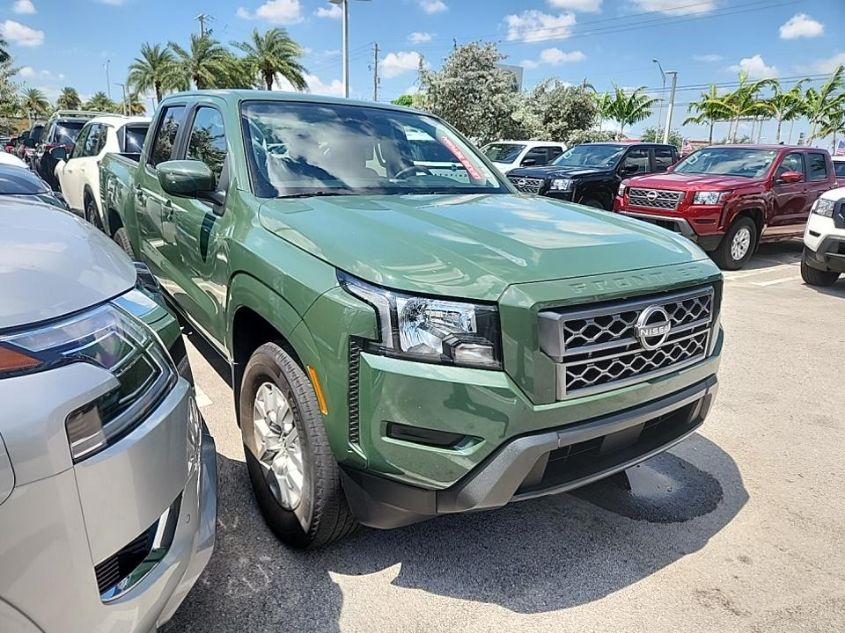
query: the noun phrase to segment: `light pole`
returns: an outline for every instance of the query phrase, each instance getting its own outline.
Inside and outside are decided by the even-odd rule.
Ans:
[[[348,38],[349,34],[349,0],[329,0],[330,3],[337,5],[341,8],[342,14],[342,23],[343,75],[344,97],[349,98],[349,42]]]
[[[129,116],[128,107],[127,94],[126,85],[125,83],[115,82],[115,85],[121,87],[123,96],[123,101],[122,106],[124,116]]]
[[[663,138],[663,143],[668,145],[672,120],[677,80],[677,71],[668,71],[666,74],[672,75],[672,80],[670,98],[667,113],[667,118]]]
[[[666,76],[660,63],[658,59],[654,58],[652,61],[657,64],[659,70],[662,78],[662,88],[660,98],[658,121],[658,129],[662,126],[662,119],[663,105],[665,98]]]
[[[111,84],[109,75],[109,71],[110,59],[106,59],[105,64],[105,68],[107,88],[107,95],[111,100]]]

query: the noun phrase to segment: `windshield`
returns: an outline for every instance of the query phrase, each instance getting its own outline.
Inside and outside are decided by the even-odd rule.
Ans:
[[[777,150],[768,150],[737,147],[727,148],[714,147],[698,150],[681,161],[674,168],[674,173],[689,174],[703,174],[726,175],[753,178],[763,177],[769,170],[777,154]]]
[[[10,166],[0,165],[0,195],[29,195],[45,193],[50,191],[49,186],[40,178],[33,173],[23,168]]]
[[[585,144],[572,147],[559,156],[552,164],[556,166],[571,167],[610,168],[614,166],[626,149],[625,145],[602,144]]]
[[[254,192],[260,197],[373,194],[506,193],[507,189],[473,149],[439,121],[425,115],[351,105],[279,102],[254,102],[243,105],[243,128]],[[433,169],[427,165],[447,163],[448,169]]]
[[[526,146],[524,144],[502,143],[493,143],[485,146],[482,150],[485,155],[492,161],[502,163],[511,163],[515,161]]]
[[[53,143],[55,144],[68,145],[73,145],[78,137],[80,132],[86,121],[63,121],[56,124]]]
[[[834,161],[834,165],[835,173],[837,177],[845,177],[845,160],[840,161]]]

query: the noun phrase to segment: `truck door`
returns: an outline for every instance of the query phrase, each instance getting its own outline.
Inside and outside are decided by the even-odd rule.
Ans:
[[[173,215],[173,207],[169,198],[162,189],[158,180],[157,165],[171,159],[175,154],[180,130],[184,120],[186,109],[186,105],[171,105],[163,108],[158,116],[154,134],[150,140],[149,150],[142,155],[137,174],[134,193],[136,212],[138,220],[142,259],[150,268],[169,295],[178,301],[181,290],[175,280],[174,269],[174,262],[178,262],[176,249],[175,230],[172,219]]]
[[[830,177],[827,154],[822,152],[808,152],[806,155],[806,171],[808,190],[808,199],[806,208],[802,210],[799,220],[804,225],[809,214],[809,209],[821,194],[835,186],[831,181]]]
[[[179,197],[172,197],[175,242],[173,246],[178,272],[177,281],[182,291],[177,298],[183,309],[204,332],[223,346],[225,336],[220,326],[224,321],[228,264],[228,254],[222,246],[222,237],[232,222],[232,216],[224,213],[225,193],[228,188],[228,146],[224,119],[220,110],[210,104],[199,104],[189,113],[185,147],[180,154],[184,159],[201,161],[207,165],[215,176],[219,200]]]
[[[773,236],[794,231],[794,225],[803,224],[806,220],[805,209],[809,208],[809,185],[806,181],[806,173],[803,153],[799,151],[786,153],[775,172],[773,184],[774,203],[771,215],[767,222],[766,235]],[[781,176],[787,172],[800,172],[803,176],[802,182],[786,183],[781,180]]]

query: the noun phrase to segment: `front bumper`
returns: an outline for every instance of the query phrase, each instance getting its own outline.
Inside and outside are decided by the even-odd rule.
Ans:
[[[493,509],[514,501],[563,492],[582,486],[624,470],[669,448],[689,435],[702,424],[712,405],[717,391],[716,375],[712,375],[700,382],[670,395],[624,411],[541,432],[518,437],[506,443],[480,465],[454,485],[442,490],[426,490],[353,469],[343,469],[343,485],[350,505],[360,522],[371,527],[395,528],[444,514]]]
[[[812,213],[809,218],[805,229],[804,240],[805,250],[804,261],[810,266],[819,270],[845,273],[845,214],[831,218]],[[837,226],[837,222],[841,223],[844,226]]]
[[[705,251],[715,250],[721,242],[724,232],[719,226],[722,206],[701,206],[685,207],[683,216],[679,215],[678,211],[662,213],[657,211],[638,208],[631,209],[624,198],[617,196],[614,201],[614,211],[624,215],[642,220],[680,234],[696,243]]]
[[[20,483],[0,508],[0,631],[13,630],[14,620],[4,621],[6,611],[27,617],[36,631],[70,633],[119,631],[147,633],[168,620],[187,594],[210,559],[214,543],[216,516],[216,453],[213,440],[199,425],[187,424],[193,388],[181,379],[157,409],[137,428],[108,449],[54,475]],[[175,508],[167,546],[135,568],[140,571],[119,591],[103,592],[100,568],[126,551],[126,546],[156,526],[169,508]],[[84,365],[73,365],[57,370],[11,380],[31,381],[34,390],[43,379],[55,386],[96,381],[100,370]],[[9,446],[13,467],[18,454]],[[49,404],[61,420],[61,407]]]

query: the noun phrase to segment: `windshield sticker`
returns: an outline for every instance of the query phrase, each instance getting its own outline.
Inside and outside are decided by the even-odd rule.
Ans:
[[[445,136],[438,136],[437,140],[447,147],[457,159],[468,173],[472,181],[480,181],[484,179],[480,173],[465,154],[457,146],[453,141]]]

